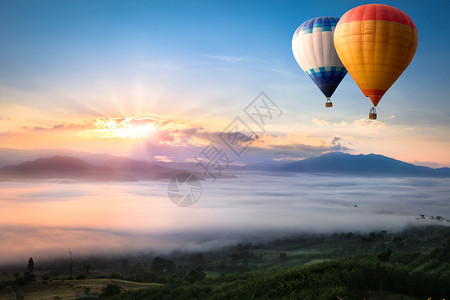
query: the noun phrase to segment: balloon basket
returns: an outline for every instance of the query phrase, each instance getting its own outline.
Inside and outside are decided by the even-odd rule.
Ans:
[[[325,102],[325,107],[333,107],[333,105],[329,98],[328,97],[326,104]]]
[[[375,107],[372,107],[370,110],[369,115],[369,119],[372,120],[376,120],[377,118],[377,113]]]

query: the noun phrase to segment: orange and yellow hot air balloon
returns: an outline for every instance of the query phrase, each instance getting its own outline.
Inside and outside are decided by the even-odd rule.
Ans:
[[[392,6],[380,4],[369,4],[356,7],[344,14],[337,24],[334,35],[335,48],[340,59],[365,96],[370,98],[373,104],[369,115],[369,119],[376,119],[376,107],[382,97],[408,66],[416,52],[418,41],[418,35],[416,27],[409,16],[402,11]]]

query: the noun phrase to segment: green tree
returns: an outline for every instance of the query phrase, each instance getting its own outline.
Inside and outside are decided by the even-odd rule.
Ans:
[[[204,267],[204,266],[206,262],[204,255],[202,253],[198,253],[198,254],[193,255],[190,260],[191,264],[191,265],[193,268]]]
[[[203,270],[203,268],[199,267],[194,270],[190,270],[188,274],[188,278],[187,278],[190,283],[195,283],[193,282],[204,280],[206,276],[206,274]]]
[[[385,276],[386,270],[384,264],[388,262],[392,254],[392,252],[390,248],[389,248],[378,255],[377,254],[377,259],[380,261],[378,265],[377,266],[377,270],[379,274],[380,278],[380,294],[382,300],[383,298],[383,277]]]
[[[162,258],[158,256],[159,257],[154,258],[153,261],[153,262],[151,267],[154,272],[161,273],[168,273],[172,274],[174,273],[176,269],[176,265],[174,261],[168,259]]]

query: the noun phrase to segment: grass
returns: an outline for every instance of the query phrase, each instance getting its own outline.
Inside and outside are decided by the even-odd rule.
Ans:
[[[19,288],[19,293],[25,297],[24,299],[49,300],[54,300],[58,299],[65,300],[78,300],[84,292],[86,288],[89,288],[91,294],[101,294],[103,288],[110,284],[118,284],[124,292],[139,289],[162,285],[157,283],[141,283],[115,279],[85,279],[83,280],[62,280],[40,281],[32,282]],[[16,294],[10,286],[0,292],[0,299],[5,300],[16,300]]]

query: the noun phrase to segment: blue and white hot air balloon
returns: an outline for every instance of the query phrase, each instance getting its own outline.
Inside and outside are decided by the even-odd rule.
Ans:
[[[292,48],[295,59],[300,66],[319,88],[327,98],[326,107],[333,107],[330,99],[339,84],[345,76],[347,71],[340,60],[336,52],[334,44],[334,30],[340,18],[330,17],[317,17],[303,23],[298,27],[293,36],[292,43]]]

